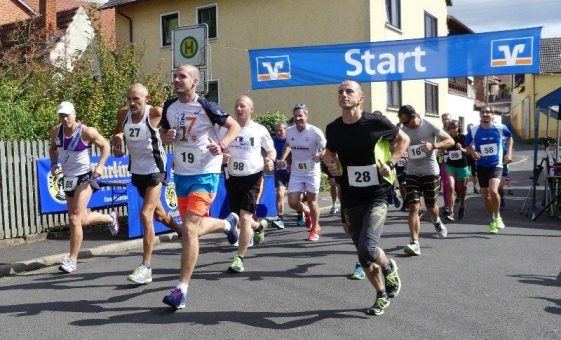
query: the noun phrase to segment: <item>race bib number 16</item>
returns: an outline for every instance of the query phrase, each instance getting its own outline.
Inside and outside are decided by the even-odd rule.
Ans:
[[[408,154],[410,159],[418,159],[423,158],[427,155],[425,153],[421,151],[421,144],[417,145],[413,145],[408,147]]]

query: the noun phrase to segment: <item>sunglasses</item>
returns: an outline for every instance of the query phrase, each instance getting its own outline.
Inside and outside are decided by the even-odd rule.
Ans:
[[[300,104],[296,104],[293,109],[293,111],[302,109],[305,110],[307,109],[306,105],[302,103],[298,103]]]

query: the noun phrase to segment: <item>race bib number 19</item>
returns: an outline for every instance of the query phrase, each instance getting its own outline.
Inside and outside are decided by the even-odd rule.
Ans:
[[[367,187],[372,186],[379,185],[378,177],[378,173],[377,169],[375,165],[368,165],[364,166],[348,166],[347,169],[349,185],[355,187]]]
[[[176,162],[178,161],[186,165],[196,165],[200,164],[201,160],[201,153],[199,149],[195,147],[177,147],[176,145],[176,154],[180,157],[175,157],[177,158]]]

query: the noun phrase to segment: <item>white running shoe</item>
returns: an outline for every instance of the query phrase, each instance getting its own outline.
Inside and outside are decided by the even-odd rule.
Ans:
[[[141,265],[134,270],[132,274],[128,276],[128,281],[138,284],[146,284],[152,282],[152,269]]]

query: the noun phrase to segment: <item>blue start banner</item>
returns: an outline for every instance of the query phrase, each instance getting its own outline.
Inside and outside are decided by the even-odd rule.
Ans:
[[[39,188],[40,213],[55,213],[67,211],[66,198],[63,188],[63,177],[59,167],[54,176],[50,172],[51,163],[49,158],[37,159],[37,172]],[[122,205],[127,203],[126,187],[101,187],[99,191],[92,196],[88,205],[89,208],[96,208],[117,205]],[[118,158],[111,156],[106,161],[102,176],[99,181],[104,182],[113,182],[126,183],[130,182],[130,174],[128,170],[128,156]],[[99,161],[99,156],[91,156],[92,167]]]
[[[300,47],[249,50],[252,89],[333,84],[349,79],[359,82],[392,81],[469,76],[539,73],[539,51],[541,27],[524,29],[406,40]]]

